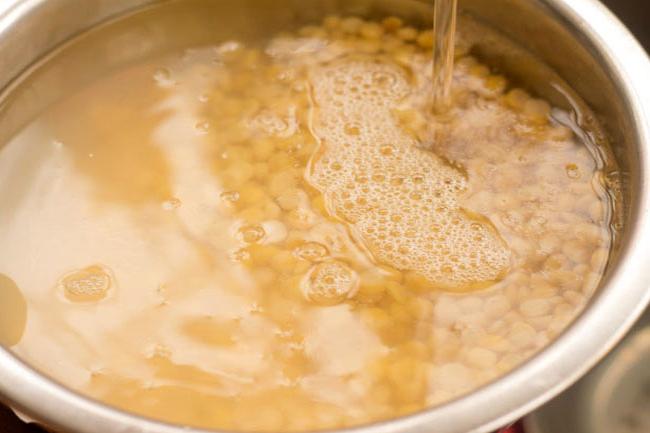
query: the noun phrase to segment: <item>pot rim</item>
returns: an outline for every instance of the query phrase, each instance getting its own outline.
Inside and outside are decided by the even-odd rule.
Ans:
[[[420,433],[435,427],[436,433],[488,433],[525,415],[566,389],[598,362],[628,331],[650,301],[650,256],[646,246],[650,244],[650,120],[650,60],[633,36],[607,8],[596,0],[539,0],[554,16],[570,26],[575,37],[581,37],[583,45],[588,45],[611,77],[629,110],[638,145],[634,157],[639,174],[637,194],[628,229],[629,238],[621,251],[618,263],[604,282],[600,293],[558,339],[511,372],[467,395],[442,405],[408,416],[335,431],[350,433]],[[126,413],[81,395],[46,377],[20,360],[8,350],[0,347],[0,394],[17,409],[54,428],[81,433],[113,432],[198,433],[215,432],[169,424]],[[47,0],[17,0],[14,8],[0,9],[0,36],[14,27],[24,15],[44,4]]]

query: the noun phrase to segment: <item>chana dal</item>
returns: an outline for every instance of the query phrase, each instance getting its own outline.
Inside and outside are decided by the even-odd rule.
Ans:
[[[395,16],[376,21],[329,15],[322,23],[279,34],[259,43],[229,41],[139,63],[108,73],[58,102],[9,143],[0,155],[2,218],[0,260],[8,293],[1,309],[27,302],[29,319],[0,331],[0,341],[41,370],[73,388],[119,408],[166,421],[209,428],[255,431],[301,431],[352,426],[408,414],[451,400],[505,374],[553,340],[581,310],[600,280],[609,257],[612,201],[603,179],[604,156],[566,112],[516,86],[472,55],[471,37],[459,34],[450,111],[434,116],[430,105],[432,31],[416,29]],[[9,190],[21,178],[19,191]]]

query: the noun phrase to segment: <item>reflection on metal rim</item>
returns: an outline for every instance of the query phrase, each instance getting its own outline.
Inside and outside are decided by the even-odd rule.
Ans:
[[[566,392],[530,416],[526,420],[527,433],[607,433],[611,432],[630,433],[645,433],[650,431],[650,415],[647,410],[650,405],[650,349],[650,310],[645,315],[613,352],[597,367]]]

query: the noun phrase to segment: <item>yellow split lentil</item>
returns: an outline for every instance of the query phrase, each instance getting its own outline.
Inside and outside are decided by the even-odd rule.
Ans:
[[[465,394],[511,370],[556,338],[580,311],[596,286],[609,258],[611,204],[602,180],[602,157],[549,102],[509,83],[508,79],[470,55],[471,37],[460,34],[450,111],[440,118],[430,110],[432,31],[416,29],[397,16],[375,21],[349,16],[328,16],[324,20],[252,45],[234,41],[188,50],[183,56],[147,62],[109,75],[64,101],[46,118],[64,147],[54,151],[51,170],[70,170],[70,179],[42,186],[66,205],[39,204],[48,224],[35,219],[13,233],[45,251],[55,247],[30,236],[54,237],[69,246],[41,277],[31,276],[30,265],[0,255],[0,262],[15,264],[15,280],[32,304],[32,321],[15,351],[59,380],[112,405],[150,417],[198,427],[248,431],[300,431],[341,428],[409,414]],[[51,329],[55,343],[41,344],[43,331]],[[42,363],[45,349],[55,362]]]

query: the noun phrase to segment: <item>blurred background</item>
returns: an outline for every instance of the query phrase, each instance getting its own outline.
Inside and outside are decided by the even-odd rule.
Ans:
[[[604,3],[628,26],[646,48],[650,52],[650,12],[648,0],[600,0]]]
[[[637,37],[642,44],[650,51],[650,0],[600,0],[605,4],[624,22]],[[0,433],[46,433],[45,431],[35,426],[26,424],[22,422],[7,408],[0,404]]]

